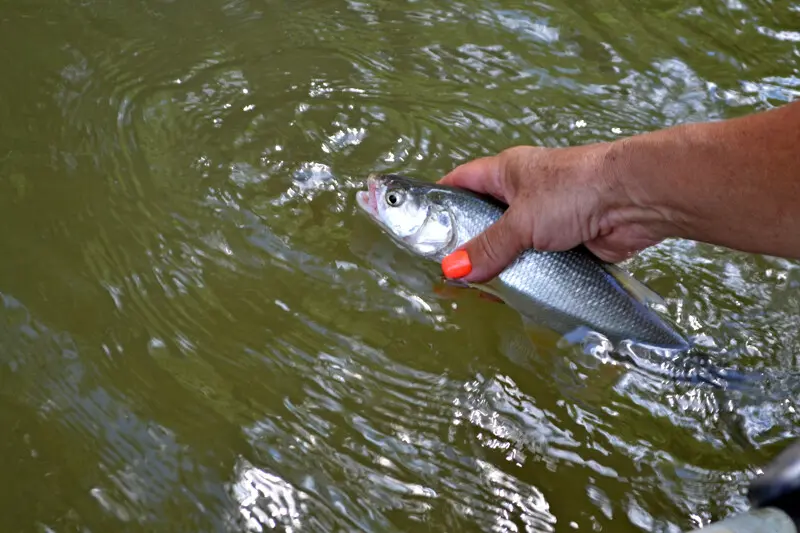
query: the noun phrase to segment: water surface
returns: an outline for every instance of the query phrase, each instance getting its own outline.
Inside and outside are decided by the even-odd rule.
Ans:
[[[690,121],[723,119],[781,105],[800,96],[800,3],[757,1],[381,1],[38,1],[6,0],[0,9],[0,331],[0,422],[5,429],[0,460],[5,479],[0,504],[6,531],[616,531],[681,531],[747,508],[743,490],[758,467],[792,440],[798,420],[798,263],[669,240],[636,258],[629,267],[668,299],[670,315],[684,332],[707,345],[707,358],[614,357],[560,344],[551,334],[526,328],[511,309],[470,292],[442,288],[437,269],[398,249],[356,209],[354,192],[368,172],[393,169],[434,181],[459,163],[518,144],[561,146],[606,140]],[[726,371],[762,377],[753,384],[733,387]]]

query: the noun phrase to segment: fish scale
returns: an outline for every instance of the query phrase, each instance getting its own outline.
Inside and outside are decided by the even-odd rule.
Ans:
[[[521,312],[532,311],[536,316],[548,312],[547,321],[561,325],[561,329],[572,330],[582,326],[602,334],[615,342],[626,340],[657,346],[686,348],[689,344],[653,310],[637,298],[609,271],[608,267],[582,246],[569,251],[547,252],[530,249],[523,252],[494,280],[486,286]],[[462,189],[430,183],[398,175],[384,175],[370,178],[381,182],[386,189],[402,189],[420,204],[420,209],[440,208],[449,213],[453,222],[454,238],[426,257],[440,261],[447,255],[481,233],[500,218],[507,207],[490,198]],[[434,217],[429,217],[430,224],[438,224]],[[414,252],[413,246],[407,245]]]

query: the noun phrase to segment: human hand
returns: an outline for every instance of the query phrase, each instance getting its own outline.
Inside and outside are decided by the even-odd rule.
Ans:
[[[484,282],[496,276],[524,250],[530,248],[546,251],[562,251],[583,244],[601,259],[610,262],[618,262],[668,237],[667,218],[662,210],[645,206],[632,198],[620,177],[620,164],[610,142],[563,148],[514,147],[495,155],[474,160],[456,168],[439,181],[443,184],[452,185],[491,195],[509,205],[507,212],[483,233],[459,248],[467,253],[472,270],[461,279],[472,282]]]

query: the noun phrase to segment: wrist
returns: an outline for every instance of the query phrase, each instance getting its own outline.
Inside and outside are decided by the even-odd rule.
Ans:
[[[690,142],[690,126],[677,126],[666,130],[636,135],[609,142],[606,147],[601,170],[608,182],[612,184],[616,192],[613,203],[609,205],[608,218],[616,224],[638,224],[647,228],[654,237],[660,240],[672,237],[690,237],[692,230],[693,213],[686,201],[689,190],[684,184],[678,184],[679,171]]]

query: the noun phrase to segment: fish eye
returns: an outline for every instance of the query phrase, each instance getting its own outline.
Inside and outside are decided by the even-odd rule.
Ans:
[[[391,190],[386,193],[385,198],[386,202],[392,207],[396,207],[402,204],[405,199],[405,194],[401,191],[395,190]]]

